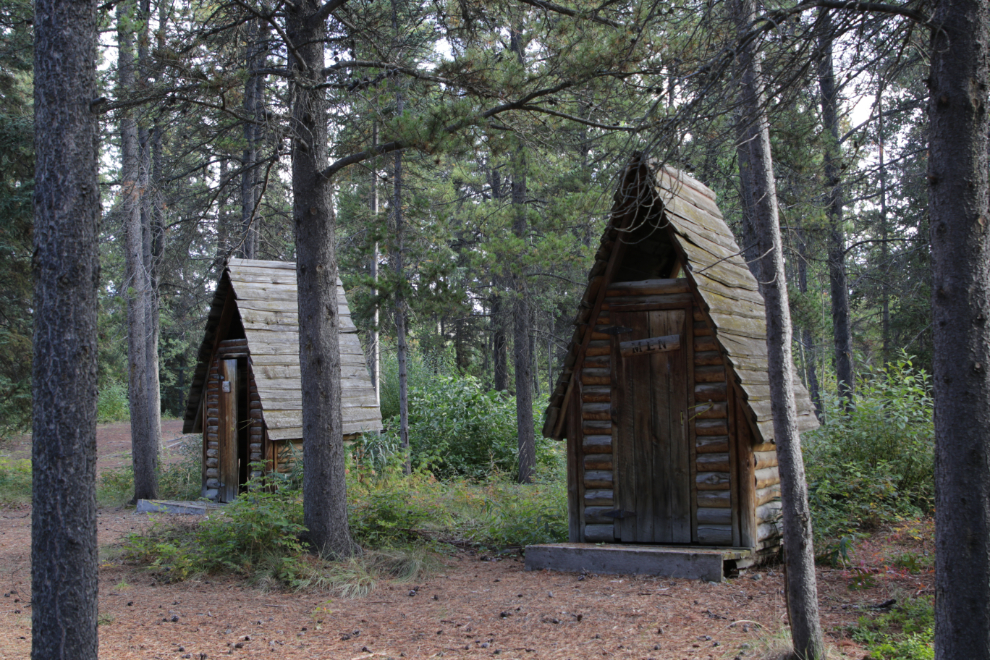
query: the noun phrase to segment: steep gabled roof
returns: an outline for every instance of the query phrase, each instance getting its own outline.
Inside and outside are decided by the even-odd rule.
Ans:
[[[246,338],[254,377],[261,401],[264,420],[271,441],[302,438],[302,418],[296,271],[294,263],[237,259],[231,259],[218,284],[209,315],[187,404],[183,431],[187,433],[201,430],[201,401],[227,296],[233,295],[237,314]],[[337,279],[340,336],[343,432],[345,436],[367,431],[382,430],[381,415],[355,326],[352,322],[342,283]]]
[[[643,278],[671,276],[649,271],[652,264],[622,262],[635,252],[636,258],[628,261],[668,261],[657,268],[670,268],[675,257],[713,328],[718,345],[727,362],[731,382],[736,382],[749,410],[759,442],[771,442],[774,436],[770,404],[764,302],[758,286],[716,204],[714,192],[681,171],[637,158],[627,169],[615,197],[614,206],[593,265],[563,369],[549,403],[542,435],[559,438],[565,433],[564,415],[575,374],[579,373],[590,334],[589,318],[618,272],[644,272]],[[796,374],[794,388],[800,432],[819,427],[811,400]],[[647,259],[641,246],[652,240],[656,257]]]

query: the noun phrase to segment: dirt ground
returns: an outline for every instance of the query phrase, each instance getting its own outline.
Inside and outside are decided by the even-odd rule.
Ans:
[[[236,579],[212,576],[177,584],[160,584],[142,569],[105,559],[100,568],[100,658],[145,659],[252,657],[276,659],[451,658],[545,658],[728,659],[757,657],[780,633],[786,620],[780,569],[771,566],[719,584],[677,579],[525,571],[520,557],[499,558],[462,551],[444,559],[440,570],[414,583],[383,584],[362,599],[331,599],[321,593],[263,592]],[[913,574],[890,566],[892,556],[904,551],[932,551],[930,523],[883,531],[856,549],[853,568],[818,570],[821,618],[836,657],[863,658],[866,653],[848,638],[845,628],[881,602],[933,592],[932,573]],[[28,658],[30,646],[30,507],[0,509],[0,660]],[[150,524],[149,516],[122,509],[100,511],[99,536],[102,557],[127,534]],[[99,428],[100,466],[104,469],[126,460],[126,423]],[[165,436],[174,441],[179,431],[173,427]]]

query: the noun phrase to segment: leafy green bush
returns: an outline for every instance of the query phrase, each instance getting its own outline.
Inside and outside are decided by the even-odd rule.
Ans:
[[[127,384],[117,381],[113,381],[99,389],[98,398],[98,423],[104,423],[128,420],[130,414],[128,397]]]
[[[409,388],[409,441],[413,464],[426,467],[441,479],[460,477],[483,480],[495,472],[511,474],[516,472],[518,463],[515,399],[498,391],[486,391],[481,381],[472,376],[439,374],[420,385]],[[399,418],[386,419],[386,428],[380,438],[365,438],[363,442],[366,451],[380,469],[390,454],[399,450]],[[537,438],[537,462],[548,461],[549,441]],[[533,406],[541,408],[545,402],[540,401]]]
[[[0,505],[19,504],[30,502],[31,496],[32,473],[30,460],[25,459],[17,460],[0,457]]]
[[[858,384],[853,407],[847,410],[838,396],[826,394],[824,419],[820,429],[804,435],[804,450],[811,505],[816,533],[820,538],[829,539],[909,516],[917,516],[931,511],[934,497],[934,450],[933,405],[928,375],[913,366],[909,358],[905,356],[862,379]]]

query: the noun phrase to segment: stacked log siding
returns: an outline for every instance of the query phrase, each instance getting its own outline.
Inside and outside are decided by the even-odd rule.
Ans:
[[[209,314],[188,399],[184,422],[184,433],[202,432],[204,436],[203,463],[204,491],[217,488],[221,459],[217,432],[219,421],[220,359],[241,358],[247,367],[242,386],[246,388],[247,455],[241,458],[253,463],[266,462],[268,469],[284,472],[291,469],[291,456],[302,447],[302,417],[296,272],[294,263],[231,259],[220,278]],[[352,321],[342,284],[338,278],[338,314],[340,321],[340,337],[343,433],[347,439],[366,431],[378,431],[382,428],[380,411],[355,326]]]
[[[691,475],[690,522],[692,544],[759,548],[776,546],[780,531],[780,491],[769,398],[764,307],[759,288],[717,206],[713,192],[682,172],[637,158],[624,174],[574,322],[576,326],[546,413],[543,432],[546,437],[567,438],[571,541],[612,541],[620,539],[620,519],[629,513],[618,509],[624,476],[617,473],[620,433],[617,364],[635,352],[647,350],[643,340],[620,355],[618,335],[629,330],[614,320],[629,311],[685,310],[688,324],[680,339],[688,361],[688,445]],[[805,388],[798,380],[793,382],[801,432],[816,428],[818,423]],[[627,253],[638,250],[631,265],[625,262]],[[649,345],[660,346],[665,340],[657,339]],[[649,276],[630,279],[640,272]]]

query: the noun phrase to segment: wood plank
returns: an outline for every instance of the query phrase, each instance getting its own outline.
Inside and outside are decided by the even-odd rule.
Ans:
[[[221,502],[231,502],[237,497],[239,484],[237,422],[239,417],[237,405],[239,401],[238,388],[237,359],[219,360],[219,369],[222,385],[219,400],[219,426],[218,431],[219,453],[219,477],[221,484],[218,496]]]
[[[613,524],[587,524],[585,527],[585,538],[587,542],[609,542],[614,541]]]
[[[723,419],[727,417],[727,402],[703,402],[695,405],[694,410],[694,419]]]
[[[584,474],[584,484],[587,489],[595,489],[606,488],[611,489],[613,486],[613,474],[611,470],[587,470]]]
[[[720,218],[720,212],[714,201],[714,193],[709,189],[692,177],[681,171],[671,167],[665,167],[657,171],[655,181],[662,191],[661,195],[675,195],[678,200],[690,203],[703,210]]]
[[[582,372],[581,382],[585,385],[605,385],[610,383],[610,369],[584,369]]]
[[[724,359],[720,351],[705,351],[703,352],[695,352],[694,364],[698,366],[709,366],[724,365]]]
[[[769,451],[765,452],[754,452],[752,455],[755,469],[762,469],[770,467],[775,467],[778,465],[778,461],[776,451]]]
[[[730,490],[730,474],[727,472],[701,472],[699,471],[696,476],[696,490],[700,491],[705,490]]]
[[[658,538],[659,542],[690,543],[692,538],[691,511],[691,455],[688,428],[687,350],[671,352],[652,356],[654,374],[659,372],[660,377],[655,379],[664,383],[665,397],[655,397],[657,420],[663,420],[664,410],[669,427],[667,457],[660,453],[655,456],[654,474],[658,474],[659,468],[665,470],[668,489],[667,498],[668,502],[669,542]],[[650,313],[651,331],[654,335],[668,334],[682,336],[686,331],[687,313],[683,310],[663,312]]]
[[[764,488],[756,490],[756,506],[760,506],[780,497],[780,493],[781,491],[779,483]]]
[[[585,435],[582,440],[582,446],[584,454],[608,454],[611,456],[613,449],[612,450],[613,440],[611,435]]]
[[[696,450],[698,454],[713,453],[727,453],[729,450],[729,440],[728,436],[702,436],[696,438]]]
[[[689,293],[647,296],[627,296],[607,298],[602,309],[608,309],[610,313],[626,311],[644,311],[654,309],[669,309],[689,306],[694,303],[694,295]]]
[[[698,543],[697,522],[697,500],[696,477],[698,473],[696,463],[698,451],[696,442],[697,438],[695,431],[694,420],[689,417],[686,426],[689,470],[688,479],[688,494],[690,543]],[[695,339],[693,329],[694,324],[693,316],[697,303],[685,315],[684,325],[686,355],[685,356],[687,410],[695,415],[699,414],[695,395],[694,367]]]
[[[697,511],[698,525],[731,525],[732,519],[732,513],[731,509],[704,508],[699,508]]]
[[[719,300],[723,301],[744,302],[764,307],[765,302],[758,290],[749,287],[730,286],[715,278],[707,271],[699,269],[691,274],[701,297],[705,300],[709,307],[717,307],[712,303]],[[710,294],[716,297],[709,298]]]
[[[614,504],[613,495],[613,491],[610,489],[602,489],[600,490],[586,490],[583,498],[585,506],[610,506]]]
[[[768,539],[776,538],[782,535],[782,525],[773,523],[763,523],[758,526],[757,531],[757,537],[760,542],[762,542]]]
[[[756,521],[754,513],[756,509],[756,480],[752,449],[752,437],[749,423],[746,417],[745,405],[740,399],[738,391],[734,389],[733,395],[736,400],[735,413],[736,421],[735,432],[737,474],[736,487],[739,505],[740,543],[743,547],[754,547],[758,541],[756,537]]]
[[[583,520],[587,523],[592,524],[605,524],[612,528],[614,524],[614,518],[608,514],[613,511],[612,507],[604,506],[586,506]]]
[[[611,388],[606,386],[588,386],[582,388],[582,402],[602,402],[607,403],[611,401]]]
[[[698,524],[698,532],[699,542],[706,545],[732,545],[732,525],[704,525]]]
[[[778,522],[782,517],[782,502],[779,500],[774,500],[756,508],[756,520],[761,523],[770,522]]]
[[[613,282],[606,288],[606,297],[621,296],[667,295],[672,294],[690,293],[690,283],[685,277],[676,279],[655,279],[627,282]]]
[[[694,392],[697,406],[704,402],[722,402],[726,401],[727,395],[727,387],[724,382],[712,383],[706,383],[700,382],[694,386]]]
[[[716,383],[725,381],[725,368],[720,366],[716,367],[696,367],[694,371],[696,383]],[[698,389],[696,385],[695,391],[697,395]]]
[[[741,539],[740,528],[740,519],[741,515],[738,488],[738,465],[737,442],[729,442],[729,456],[730,488],[732,504],[731,509],[732,542],[733,546],[740,546]],[[730,394],[728,401],[728,437],[737,439],[738,433],[735,423],[735,417],[737,400],[734,389]]]
[[[585,470],[612,470],[613,468],[612,454],[600,453],[590,453],[583,456],[583,466]]]
[[[582,505],[580,489],[580,473],[582,469],[580,463],[582,456],[581,448],[582,442],[580,421],[573,415],[567,422],[566,438],[568,517],[568,537],[570,542],[581,542],[582,512]]]
[[[651,337],[646,339],[626,341],[620,343],[620,353],[622,357],[627,358],[669,351],[676,351],[681,349],[680,334],[674,335]]]
[[[724,436],[728,434],[727,419],[700,419],[696,421],[696,434],[699,436],[706,436],[715,435]]]
[[[775,484],[779,484],[779,475],[777,467],[771,467],[759,470],[755,470],[754,474],[756,482],[756,486],[757,490],[763,489]]]
[[[730,456],[728,452],[723,453],[718,453],[698,454],[696,463],[698,473],[704,473],[709,472],[726,473],[730,473]]]
[[[723,508],[727,509],[731,508],[731,495],[729,489],[723,490],[699,490],[697,495],[698,505],[699,509],[704,507],[715,508]],[[731,528],[730,531],[730,538],[731,536]]]

